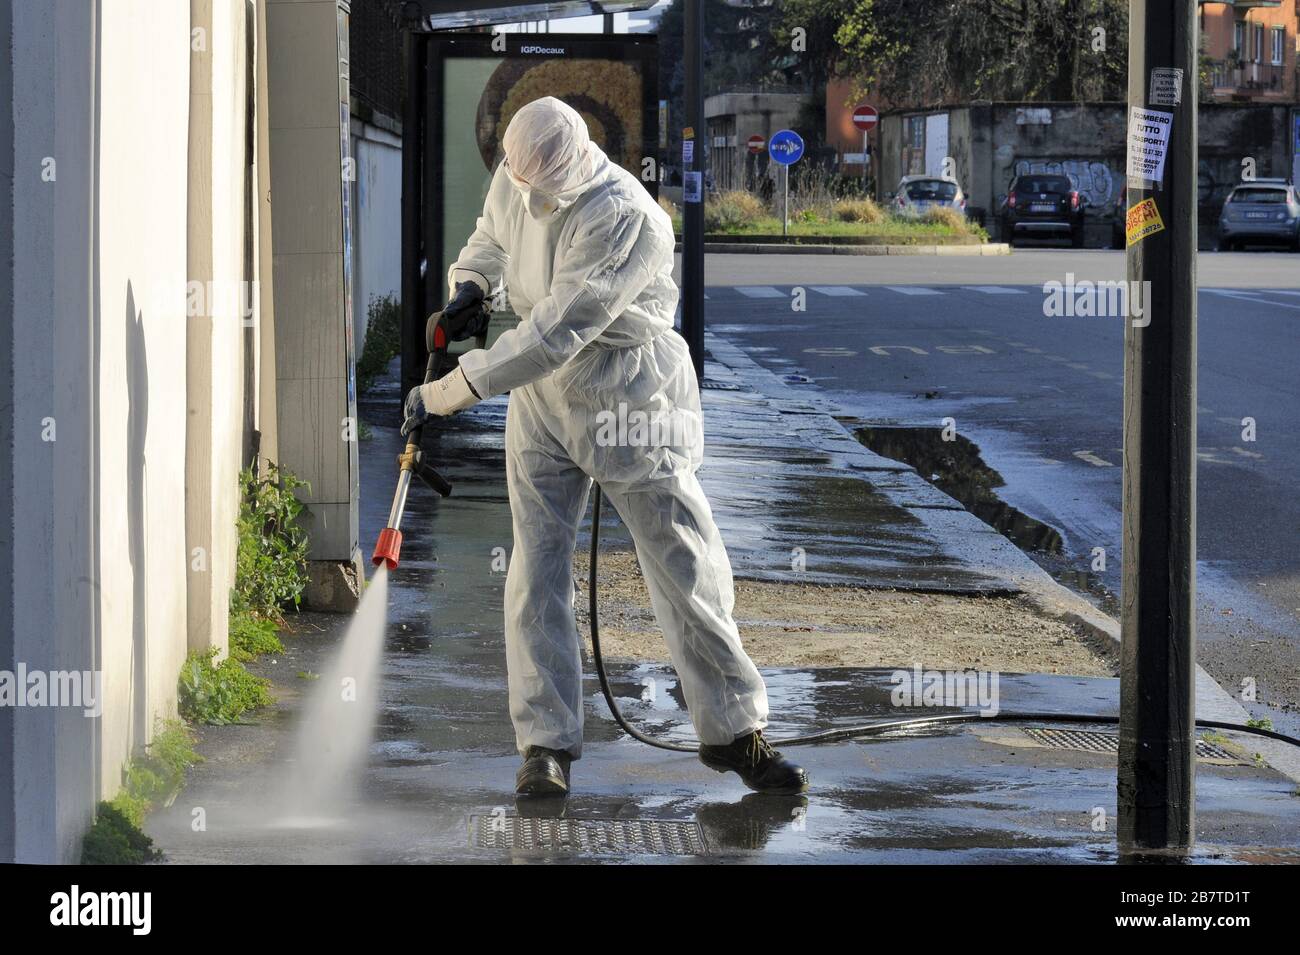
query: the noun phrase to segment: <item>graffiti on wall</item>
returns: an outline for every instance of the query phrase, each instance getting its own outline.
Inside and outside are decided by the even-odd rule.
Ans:
[[[1079,192],[1090,207],[1105,207],[1116,198],[1123,185],[1122,174],[1113,171],[1105,162],[1097,160],[1074,160],[1020,159],[1013,164],[1013,175],[1018,176],[1037,174],[1065,175],[1070,179],[1073,189]]]
[[[1221,207],[1229,191],[1240,181],[1240,167],[1236,158],[1210,160],[1202,157],[1198,162],[1198,202],[1203,206],[1217,208]]]

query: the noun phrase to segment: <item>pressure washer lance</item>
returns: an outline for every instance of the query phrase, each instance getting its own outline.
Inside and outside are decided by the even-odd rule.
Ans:
[[[451,495],[452,486],[426,459],[421,444],[424,424],[420,424],[410,432],[403,452],[398,456],[399,476],[387,524],[379,535],[372,558],[374,566],[386,565],[390,571],[398,566],[402,539],[400,527],[412,476],[416,475],[443,498]],[[450,370],[449,344],[453,337],[449,325],[453,317],[458,318],[456,340],[485,332],[490,315],[486,301],[479,301],[472,306],[478,311],[467,322],[461,312],[435,312],[426,322],[426,345],[429,355],[423,384],[434,381]]]

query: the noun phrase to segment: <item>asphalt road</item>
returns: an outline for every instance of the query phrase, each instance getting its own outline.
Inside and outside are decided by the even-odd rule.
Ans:
[[[1005,502],[1062,533],[1065,564],[1082,573],[1070,583],[1119,593],[1122,450],[1123,318],[1048,316],[1043,282],[1123,279],[1123,254],[1082,250],[1017,250],[1012,256],[983,258],[715,255],[706,261],[709,329],[727,337],[777,373],[805,377],[847,416],[871,424],[938,427],[948,417],[1006,482],[997,492]],[[1295,421],[1300,405],[1300,257],[1282,253],[1231,253],[1200,256],[1198,440],[1198,661],[1238,698],[1244,681],[1254,679],[1260,703],[1250,709],[1295,732],[1300,726],[1300,440]],[[1105,551],[1105,569],[1092,574],[1098,547]],[[804,289],[804,311],[795,311],[795,286]]]

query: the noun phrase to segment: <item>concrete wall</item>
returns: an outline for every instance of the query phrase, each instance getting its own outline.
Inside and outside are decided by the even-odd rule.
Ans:
[[[882,194],[892,191],[917,154],[908,137],[908,118],[945,112],[949,117],[948,147],[971,210],[987,210],[986,225],[995,239],[1000,238],[997,211],[1014,176],[1035,172],[1066,173],[1088,203],[1086,214],[1088,244],[1096,245],[1108,242],[1113,204],[1124,187],[1126,104],[987,103],[924,113],[890,113],[882,118],[880,161]],[[1228,190],[1241,179],[1244,158],[1253,158],[1257,177],[1291,176],[1290,107],[1261,104],[1202,104],[1199,108],[1200,215],[1200,247],[1209,248],[1219,209]]]
[[[309,533],[313,583],[304,597],[310,606],[345,609],[356,601],[346,593],[361,572],[357,508],[359,492],[355,425],[349,438],[349,422],[355,422],[354,346],[349,285],[351,262],[345,244],[345,186],[341,150],[350,143],[346,89],[340,97],[340,51],[346,54],[347,38],[340,35],[336,0],[267,0],[269,60],[271,175],[275,223],[274,248],[278,425],[280,462],[312,486],[301,495],[307,506],[303,521]]]
[[[102,671],[102,716],[86,717],[83,705],[15,709],[8,724],[12,761],[0,769],[11,803],[14,837],[8,855],[23,861],[73,860],[97,797],[115,791],[124,759],[149,736],[154,717],[174,711],[176,676],[185,653],[184,458],[176,446],[185,429],[184,311],[186,174],[183,162],[187,119],[188,10],[122,0],[107,10],[81,0],[14,5],[12,24],[14,115],[12,148],[13,204],[5,226],[14,250],[12,311],[3,324],[14,336],[3,351],[14,359],[7,413],[12,415],[12,534],[5,542],[13,570],[6,625],[11,628],[1,669]]]
[[[353,185],[353,318],[356,355],[360,356],[363,347],[369,302],[374,298],[390,295],[400,301],[401,281],[401,138],[392,133],[354,118],[352,122],[352,144],[356,175]]]
[[[1198,184],[1202,235],[1207,223],[1212,229],[1229,189],[1243,178],[1243,159],[1253,159],[1256,177],[1291,178],[1293,157],[1290,136],[1292,107],[1279,105],[1202,104],[1199,108]]]
[[[102,672],[101,712],[86,716],[87,699],[68,706],[0,708],[0,860],[75,861],[96,801],[117,792],[123,766],[150,739],[159,719],[176,714],[176,681],[188,647],[222,642],[235,547],[236,479],[249,391],[243,368],[244,337],[238,316],[205,295],[197,317],[188,315],[189,251],[214,278],[242,279],[257,257],[244,210],[253,204],[246,153],[248,27],[257,9],[245,0],[199,0],[213,11],[192,97],[190,4],[138,0],[55,0],[41,4],[0,0],[0,41],[13,52],[0,70],[0,246],[13,255],[0,255],[1,438],[4,443],[0,532],[0,670]],[[197,592],[188,531],[203,526],[210,554]],[[190,593],[198,592],[208,615],[196,634],[188,633]]]
[[[709,165],[716,188],[720,190],[755,188],[755,179],[772,174],[775,166],[770,160],[766,150],[757,155],[748,154],[746,143],[751,136],[759,135],[769,142],[772,134],[792,126],[805,97],[798,94],[780,93],[721,93],[706,98],[704,112],[708,129]],[[680,166],[680,157],[670,157],[671,164]]]
[[[985,179],[982,169],[978,177],[978,204],[991,210],[990,232],[999,226],[995,215],[1013,177],[1037,172],[1064,173],[1087,202],[1085,217],[1088,244],[1100,244],[1108,240],[1112,205],[1124,186],[1124,161],[1127,107],[1123,104],[1097,104],[994,104],[988,111],[992,162]]]
[[[254,200],[252,204],[256,265],[259,280],[257,290],[257,420],[262,463],[279,461],[278,432],[276,358],[273,282],[273,220],[271,196],[269,114],[269,52],[265,0],[257,0],[252,18],[255,25],[253,41],[255,61],[253,72],[255,91],[252,99],[255,112],[255,153],[253,171]]]
[[[120,781],[120,767],[151,735],[155,718],[175,713],[176,678],[185,655],[187,559],[180,506],[185,496],[185,364],[177,359],[186,351],[185,301],[187,176],[184,162],[188,122],[188,11],[184,4],[161,7],[146,0],[119,1],[102,8],[99,60],[98,222],[96,357],[98,377],[98,616],[106,699],[101,725],[102,789],[112,792]],[[159,83],[160,75],[182,80]]]
[[[189,309],[185,347],[188,374],[186,442],[186,551],[189,556],[188,593],[188,634],[192,650],[215,646],[224,652],[228,643],[228,595],[234,583],[236,540],[233,532],[239,505],[238,477],[244,434],[244,324],[256,320],[256,297],[245,264],[245,243],[248,164],[248,61],[247,10],[243,0],[191,0],[192,27],[208,37],[191,43],[190,121],[188,131],[188,247]]]
[[[12,356],[12,321],[14,302],[14,95],[14,73],[12,68],[0,70],[0,323],[7,329],[0,333],[0,347],[8,346],[7,356]],[[15,556],[13,536],[15,513],[13,461],[15,445],[14,422],[11,415],[0,413],[0,513],[0,584],[0,661],[14,660],[14,606],[12,586]],[[0,783],[0,847],[0,860],[13,859],[15,833],[13,771],[14,767],[13,709],[0,708]],[[0,48],[11,63],[13,19],[12,0],[0,0]],[[14,394],[14,364],[11,357],[0,360],[0,396],[8,397]]]
[[[2,115],[4,192],[0,200],[0,222],[8,255],[0,256],[0,350],[4,391],[0,404],[4,426],[2,464],[7,492],[0,529],[5,575],[0,593],[0,667],[12,672],[20,665],[39,670],[96,669],[99,664],[99,635],[95,622],[101,588],[98,574],[100,541],[94,524],[99,469],[95,456],[97,382],[94,367],[97,288],[89,265],[94,249],[96,12],[92,4],[68,0],[40,4],[8,0],[0,3],[6,98]],[[0,708],[0,860],[49,861],[70,859],[92,811],[98,787],[98,726],[77,708]],[[125,313],[114,316],[120,329]]]

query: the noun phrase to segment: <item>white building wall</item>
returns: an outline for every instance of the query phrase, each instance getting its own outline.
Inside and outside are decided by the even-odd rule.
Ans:
[[[209,304],[213,320],[211,350],[212,490],[211,513],[213,550],[211,567],[213,600],[220,605],[207,644],[227,649],[229,594],[234,585],[237,543],[236,526],[240,496],[238,481],[242,449],[244,402],[244,310],[257,300],[245,270],[245,229],[253,227],[246,220],[246,195],[248,130],[246,0],[221,0],[213,10],[213,166],[212,241],[215,288],[239,289],[238,295],[221,296]]]
[[[0,0],[11,35],[2,37],[13,73],[5,91],[12,106],[12,138],[5,137],[4,175],[11,176],[12,215],[0,218],[12,231],[4,242],[13,259],[0,261],[13,292],[0,319],[6,392],[0,399],[7,443],[0,455],[11,494],[1,535],[11,576],[0,596],[6,633],[0,634],[0,666],[10,670],[94,670],[99,662],[95,609],[99,589],[94,511],[95,339],[92,273],[94,186],[95,17],[93,7],[69,0],[38,4]],[[97,790],[97,723],[75,708],[12,708],[0,713],[5,739],[0,744],[0,807],[4,812],[0,861],[47,862],[74,859],[79,837],[90,819]]]
[[[190,3],[153,0],[0,0],[11,85],[12,138],[1,136],[0,170],[13,186],[3,192],[13,214],[0,217],[14,261],[0,264],[13,295],[0,295],[0,346],[10,353],[0,403],[4,417],[6,509],[13,526],[0,528],[3,565],[13,571],[0,600],[0,668],[103,671],[102,713],[87,719],[81,707],[13,708],[0,717],[0,861],[74,862],[97,801],[118,791],[123,765],[149,740],[159,718],[175,715],[177,678],[187,650],[187,585],[192,566],[186,538],[189,193],[196,188],[210,195],[212,278],[236,284],[246,277],[246,0],[212,0],[211,118],[208,171],[196,182],[189,160]],[[228,592],[233,579],[244,400],[243,327],[239,312],[246,295],[211,312],[208,415],[211,435],[204,466],[211,479],[211,596],[216,613],[208,642],[224,641]]]
[[[184,495],[185,372],[186,174],[185,162],[188,116],[189,18],[187,5],[136,0],[114,0],[101,8],[98,176],[98,463],[99,619],[106,702],[101,726],[103,787],[107,793],[117,788],[121,766],[150,737],[156,717],[175,712],[176,678],[184,658],[186,567],[182,510]]]
[[[189,647],[199,649],[214,646],[225,652],[228,642],[228,603],[234,579],[244,401],[243,349],[245,310],[257,302],[245,273],[245,226],[247,163],[247,27],[244,0],[192,0],[191,26],[207,33],[205,50],[193,50],[190,96],[194,111],[189,126],[189,273],[192,309],[188,318],[187,353],[189,410],[184,455],[187,459],[187,551],[191,556],[188,584]]]
[[[306,508],[300,520],[309,535],[309,583],[302,600],[313,609],[345,610],[355,606],[363,573],[358,526],[359,474],[355,433],[354,326],[347,317],[352,304],[347,287],[352,261],[345,258],[344,187],[351,206],[351,183],[345,181],[342,152],[351,146],[347,93],[341,82],[341,54],[347,54],[347,16],[336,0],[267,0],[270,172],[273,205],[278,439],[279,463],[311,485],[298,493]]]

